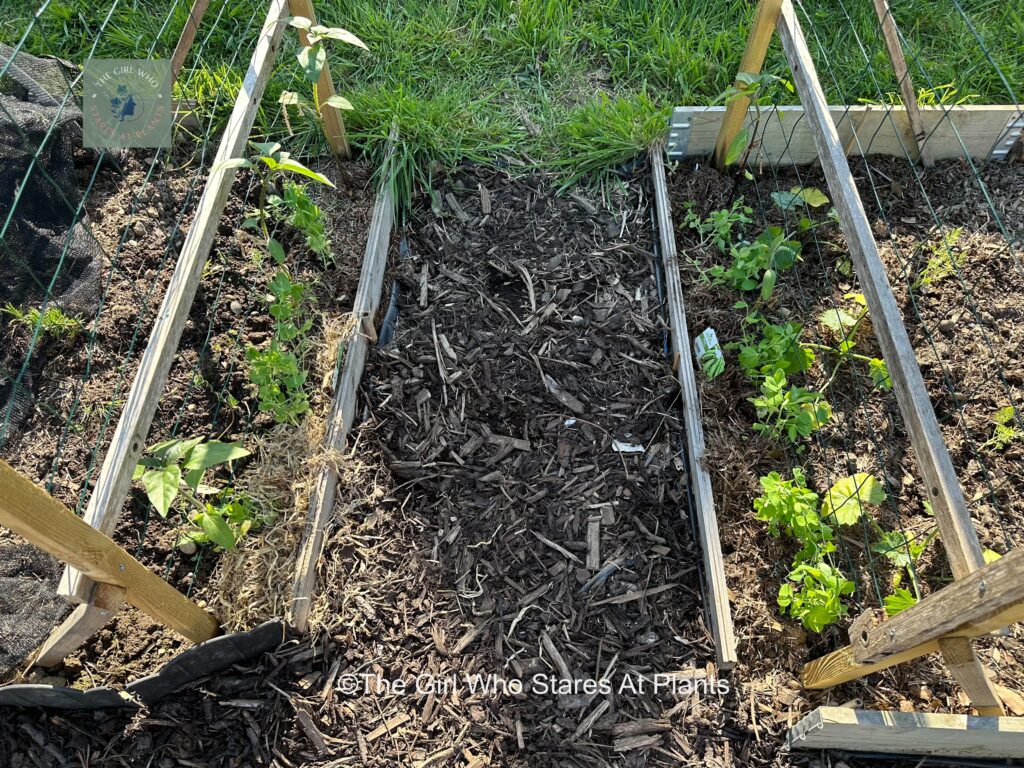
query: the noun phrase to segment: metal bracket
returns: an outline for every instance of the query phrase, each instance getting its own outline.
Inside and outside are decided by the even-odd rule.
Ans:
[[[668,157],[673,159],[685,157],[687,153],[692,122],[692,112],[685,107],[675,107],[670,121],[666,151]]]
[[[990,157],[995,160],[1010,160],[1015,147],[1021,140],[1024,129],[1024,113],[1015,113],[1008,121],[990,153]]]

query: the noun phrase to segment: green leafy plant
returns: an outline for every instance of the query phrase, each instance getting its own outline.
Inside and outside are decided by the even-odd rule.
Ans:
[[[268,198],[268,203],[286,223],[303,233],[308,248],[319,256],[325,268],[332,262],[331,244],[326,234],[326,230],[321,210],[314,202],[303,185],[289,179],[284,182],[283,194],[281,196],[273,195]]]
[[[9,303],[0,310],[11,317],[13,322],[34,330],[38,325],[41,329],[43,334],[53,339],[72,341],[79,335],[83,328],[80,320],[63,312],[59,307],[51,305],[43,311],[35,307],[23,310]]]
[[[684,221],[686,225],[700,234],[704,244],[713,242],[720,251],[727,253],[734,238],[734,229],[740,228],[744,225],[751,223],[749,216],[752,212],[751,208],[743,204],[743,198],[738,198],[730,207],[713,211],[703,220],[694,212],[692,203],[688,203]]]
[[[757,411],[758,422],[754,424],[754,430],[773,438],[785,436],[793,443],[819,429],[828,422],[832,414],[831,406],[821,393],[789,384],[784,371],[777,369],[762,379],[760,397],[750,398]]]
[[[893,586],[899,588],[905,571],[910,580],[914,596],[919,599],[921,593],[916,573],[916,564],[929,545],[938,536],[938,528],[933,528],[925,537],[911,537],[901,530],[885,531],[872,520],[878,539],[870,546],[871,551],[884,556],[897,569],[893,578]]]
[[[830,200],[821,190],[813,187],[803,187],[797,186],[788,191],[778,191],[770,193],[773,201],[781,210],[791,210],[800,205],[805,205],[816,208],[829,204]]]
[[[817,632],[848,613],[841,598],[854,592],[854,585],[835,567],[826,563],[825,558],[835,550],[833,525],[850,526],[859,520],[867,504],[874,505],[883,502],[886,494],[874,477],[862,473],[842,479],[831,487],[819,509],[819,496],[807,487],[805,476],[800,468],[793,468],[793,480],[786,480],[777,472],[759,478],[763,493],[754,502],[755,517],[768,523],[770,535],[790,535],[801,544],[785,583],[780,586],[777,600],[781,609],[802,622],[805,627]]]
[[[800,342],[802,327],[794,322],[777,325],[753,319],[748,315],[747,324],[758,324],[760,328],[760,338],[750,333],[744,335],[741,341],[727,345],[731,349],[738,349],[738,360],[745,373],[753,380],[769,375],[776,370],[780,370],[787,375],[795,374],[810,369],[815,359],[813,351]]]
[[[1017,417],[1014,406],[1008,406],[998,410],[992,418],[993,428],[993,434],[991,438],[981,445],[983,449],[991,448],[996,451],[1002,451],[1015,441],[1021,440],[1024,434],[1015,424]]]
[[[744,242],[731,246],[732,263],[728,268],[718,265],[707,271],[713,280],[722,282],[739,291],[751,291],[759,288],[761,300],[770,298],[778,279],[778,273],[793,267],[799,256],[800,246],[798,242],[789,240],[781,228],[770,226],[752,242]]]
[[[928,246],[931,255],[912,286],[915,290],[923,286],[930,285],[955,274],[965,265],[968,257],[967,253],[955,248],[962,235],[962,228],[956,228],[942,234],[942,240],[940,244],[933,246]]]
[[[289,25],[299,30],[305,37],[304,43],[297,55],[297,59],[305,77],[312,87],[312,102],[308,106],[298,93],[287,91],[283,92],[279,100],[287,123],[288,119],[288,108],[293,107],[301,113],[308,110],[318,118],[322,117],[322,108],[342,110],[353,110],[352,104],[342,96],[332,95],[321,102],[319,95],[319,79],[327,60],[327,45],[332,42],[339,42],[368,50],[364,42],[346,29],[315,24],[308,18],[297,16],[289,19]]]
[[[274,320],[274,334],[267,349],[250,346],[246,350],[246,358],[250,365],[250,380],[257,386],[260,411],[272,413],[276,421],[295,423],[300,415],[309,410],[309,401],[304,389],[307,374],[300,362],[299,352],[303,349],[303,337],[313,324],[305,314],[303,306],[306,289],[302,284],[292,281],[286,272],[282,270],[276,273],[268,285],[272,299],[268,310]]]
[[[777,537],[783,534],[795,537],[803,546],[795,559],[794,565],[804,562],[815,561],[834,550],[832,528],[822,521],[818,513],[819,496],[807,488],[805,476],[799,467],[794,467],[792,480],[785,480],[776,471],[760,478],[763,494],[753,502],[756,518],[767,523],[770,535]]]
[[[819,633],[827,626],[834,623],[847,614],[848,608],[842,598],[854,593],[856,586],[837,569],[823,562],[811,563],[800,563],[788,575],[788,581],[780,587],[777,601],[779,606],[792,617],[799,620],[807,629]]]
[[[223,549],[232,549],[243,536],[263,521],[250,498],[230,487],[219,488],[204,483],[208,471],[222,465],[229,466],[235,461],[250,454],[241,444],[194,438],[168,440],[151,446],[137,465],[132,478],[141,483],[151,504],[161,517],[167,518],[177,502],[183,501],[185,505],[182,515],[195,527],[184,536],[198,543],[212,543]]]
[[[891,617],[905,610],[918,602],[920,599],[905,588],[896,588],[892,594],[883,598],[883,605],[887,616]]]
[[[822,506],[822,516],[826,519],[833,519],[841,525],[852,525],[860,519],[865,511],[865,505],[878,506],[886,500],[886,492],[881,483],[870,473],[857,473],[837,481],[826,493]]]
[[[280,249],[283,255],[281,245],[272,239],[269,231],[268,200],[269,191],[276,180],[287,174],[295,174],[312,180],[334,189],[334,184],[324,175],[309,168],[291,156],[290,152],[285,151],[279,142],[249,142],[253,150],[251,158],[236,158],[225,162],[218,167],[225,168],[251,168],[260,179],[259,196],[256,209],[243,226],[258,224],[271,249]]]
[[[740,99],[748,99],[755,109],[755,118],[751,126],[742,128],[732,140],[726,150],[724,161],[725,167],[738,163],[744,166],[751,150],[756,146],[755,139],[762,119],[761,102],[770,85],[780,84],[793,94],[795,88],[789,81],[768,73],[739,72],[734,83],[717,99],[728,105]]]
[[[892,381],[884,359],[853,352],[858,343],[856,337],[868,314],[866,299],[862,293],[848,293],[843,297],[854,302],[848,307],[837,307],[824,311],[818,318],[820,325],[836,339],[835,346],[824,344],[808,344],[809,347],[831,354],[835,357],[835,365],[823,389],[827,389],[834,380],[842,365],[850,360],[855,360],[866,364],[875,389],[892,390]]]

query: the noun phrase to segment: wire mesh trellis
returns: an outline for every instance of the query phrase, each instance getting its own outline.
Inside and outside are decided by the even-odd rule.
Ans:
[[[80,514],[84,509],[138,364],[216,150],[219,131],[233,105],[249,55],[262,28],[265,6],[244,11],[228,1],[211,4],[174,89],[192,115],[177,126],[169,149],[82,151],[79,108],[81,63],[56,60],[69,52],[59,47],[60,9],[45,2],[27,22],[17,44],[3,51],[1,110],[8,124],[4,142],[22,161],[5,165],[3,174],[12,193],[3,202],[1,305],[10,309],[0,320],[4,345],[0,375],[0,457]],[[246,345],[266,336],[264,288],[257,273],[238,268],[256,258],[253,244],[237,233],[258,179],[243,174],[235,186],[161,402],[148,442],[190,436],[246,441],[268,418],[257,410],[242,362]],[[5,588],[0,609],[0,673],[18,666],[70,608],[54,594],[62,565],[2,534]],[[115,538],[188,595],[213,566],[204,548],[185,558],[175,550],[174,526],[158,519],[140,495]],[[132,5],[113,0],[93,33],[88,57],[168,58],[188,17],[191,3],[179,0],[150,20],[151,36],[129,40],[118,29],[120,14],[142,12]],[[298,157],[319,153],[324,137],[305,126],[289,139],[289,150]],[[278,58],[278,82],[266,98],[275,98],[281,83],[295,82],[295,41]],[[33,133],[26,131],[14,102],[26,93],[46,103],[34,112]],[[270,109],[261,117],[262,129],[275,136],[292,134],[280,111]],[[40,207],[58,223],[48,232],[37,226]],[[36,236],[37,249],[22,247],[25,230]],[[43,73],[53,96],[37,95]]]
[[[973,156],[959,116],[954,87],[934,82],[908,39],[901,35],[916,86],[941,116],[923,140],[936,142],[940,128],[952,134],[961,156],[926,170],[916,163],[917,148],[907,133],[880,29],[865,35],[848,4],[840,0],[838,11],[851,39],[839,74],[817,24],[817,10],[798,6],[824,89],[833,96],[835,123],[851,126],[853,139],[845,148],[886,268],[987,560],[1019,545],[1022,369],[1018,356],[1020,240],[1024,217],[1020,200],[1024,182],[1018,165]],[[869,332],[847,338],[824,320],[858,313],[858,283],[840,226],[800,192],[827,190],[827,180],[818,166],[790,166],[791,142],[808,139],[794,115],[780,110],[794,95],[778,84],[760,89],[750,173],[726,180],[689,182],[694,207],[707,214],[708,204],[695,189],[715,198],[716,206],[742,195],[757,219],[743,236],[750,237],[771,224],[802,241],[802,264],[780,274],[773,299],[758,306],[771,323],[799,322],[803,345],[817,353],[816,365],[789,378],[828,399],[834,409],[827,428],[812,431],[807,440],[759,450],[713,426],[710,440],[731,444],[762,477],[773,469],[788,478],[793,468],[802,468],[821,498],[836,482],[861,472],[875,477],[885,491],[885,500],[848,526],[829,521],[835,528],[834,548],[820,559],[853,580],[849,613],[885,606],[894,612],[907,603],[892,599],[901,588],[917,597],[943,585],[950,576],[935,541],[936,526],[895,395],[880,389],[871,369],[840,353],[839,344],[853,341],[856,346],[842,351],[881,356]],[[750,514],[750,502],[760,491],[724,476],[738,466],[718,445],[709,463],[722,461],[715,499],[736,514]],[[736,318],[750,307],[705,309],[706,296],[698,292],[696,317],[718,323],[723,342],[738,342],[746,329]],[[948,10],[975,39],[992,69],[987,78],[1004,84],[1008,101],[1020,114],[1015,92],[959,2]],[[859,132],[853,105],[867,100],[883,118],[877,128]],[[875,156],[872,143],[883,131],[898,138],[898,157]],[[788,561],[770,564],[779,584],[787,582]],[[717,406],[723,390],[707,383],[705,392]],[[851,54],[861,57],[863,72],[851,76]],[[757,395],[757,386],[748,382],[738,387],[744,394]],[[770,151],[757,147],[766,135],[772,143]],[[789,70],[780,67],[771,73],[786,80]],[[851,81],[867,88],[851,93]]]

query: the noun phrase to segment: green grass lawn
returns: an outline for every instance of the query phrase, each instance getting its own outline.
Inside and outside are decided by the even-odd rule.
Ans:
[[[369,44],[369,53],[350,47],[334,48],[329,59],[339,92],[354,103],[345,120],[356,144],[378,152],[393,120],[398,124],[409,164],[424,174],[464,159],[560,169],[569,178],[622,163],[663,133],[670,108],[678,104],[713,104],[735,76],[755,3],[733,0],[695,2],[642,0],[316,0],[321,22],[348,28]],[[952,83],[958,98],[977,103],[1011,103],[1024,89],[1024,6],[1020,0],[894,0],[894,14],[918,63],[910,65],[917,88],[943,92],[935,87]],[[27,37],[27,50],[81,61],[91,52],[106,57],[169,56],[186,18],[190,0],[51,0]],[[869,0],[822,0],[811,3],[806,31],[824,85],[834,103],[881,100],[897,89]],[[202,59],[182,94],[207,104],[218,91],[233,92],[267,7],[263,0],[214,0],[198,40]],[[15,45],[30,23],[25,0],[0,0],[0,40]],[[265,104],[283,89],[302,89],[289,47]],[[777,42],[771,48],[766,70],[785,77],[787,71]],[[260,121],[271,134],[284,131],[279,115],[268,106]],[[291,124],[305,139],[319,136],[300,121]],[[958,7],[977,30],[978,41]]]

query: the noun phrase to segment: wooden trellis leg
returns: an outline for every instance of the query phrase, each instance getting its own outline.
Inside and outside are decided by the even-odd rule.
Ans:
[[[897,304],[827,104],[817,73],[791,0],[783,0],[776,25],[815,144],[866,300],[877,339],[893,382],[894,390],[935,515],[942,539],[958,588],[983,566],[981,549],[947,448],[944,441]],[[976,705],[989,711],[1002,711],[982,665],[965,640],[941,648],[942,631],[935,631],[925,639],[933,645],[927,650],[941,650],[949,655],[950,670],[967,692],[979,696]],[[918,644],[901,641],[889,651],[894,659],[905,660]],[[842,674],[853,674],[844,650],[832,659],[837,663],[829,671],[845,668]],[[892,640],[902,615],[881,625]],[[881,655],[852,656],[857,663],[881,662]]]
[[[120,609],[124,602],[125,590],[119,587],[101,583],[95,585],[93,596],[89,603],[80,605],[54,630],[37,652],[33,663],[38,666],[47,667],[55,666],[106,625]]]
[[[898,33],[888,0],[874,0],[875,11],[881,25],[886,46],[900,89],[914,141],[920,159],[925,167],[934,167],[934,161],[926,143],[927,135],[924,129],[914,88],[900,42]]]
[[[739,70],[742,73],[756,74],[760,73],[781,7],[781,0],[760,0],[753,22]],[[729,102],[717,140],[713,158],[715,166],[721,171],[724,167],[727,150],[741,129],[746,118],[750,100],[743,95]]]
[[[148,569],[108,537],[91,526],[4,462],[0,460],[0,523],[42,550],[78,569],[98,583],[93,605],[84,605],[53,633],[41,650],[41,658],[52,664],[81,644],[109,618],[123,600],[196,643],[210,639],[221,632],[216,619]],[[97,612],[107,613],[103,618]]]
[[[172,81],[176,81],[191,47],[195,39],[198,29],[209,6],[210,0],[195,0],[178,42],[172,55],[171,60]]]
[[[973,648],[969,639],[957,637],[940,639],[938,642],[945,666],[960,685],[980,715],[999,716],[1006,714],[1003,705],[993,684]]]
[[[339,110],[331,107],[324,107],[325,102],[336,93],[329,67],[329,63],[325,63],[321,70],[317,86],[318,109],[320,113],[325,135],[333,153],[339,157],[347,159],[352,156],[343,120]],[[309,19],[315,25],[317,21],[312,0],[289,0],[289,7],[292,15]],[[299,37],[303,45],[308,45],[308,35],[305,29],[299,29]]]

